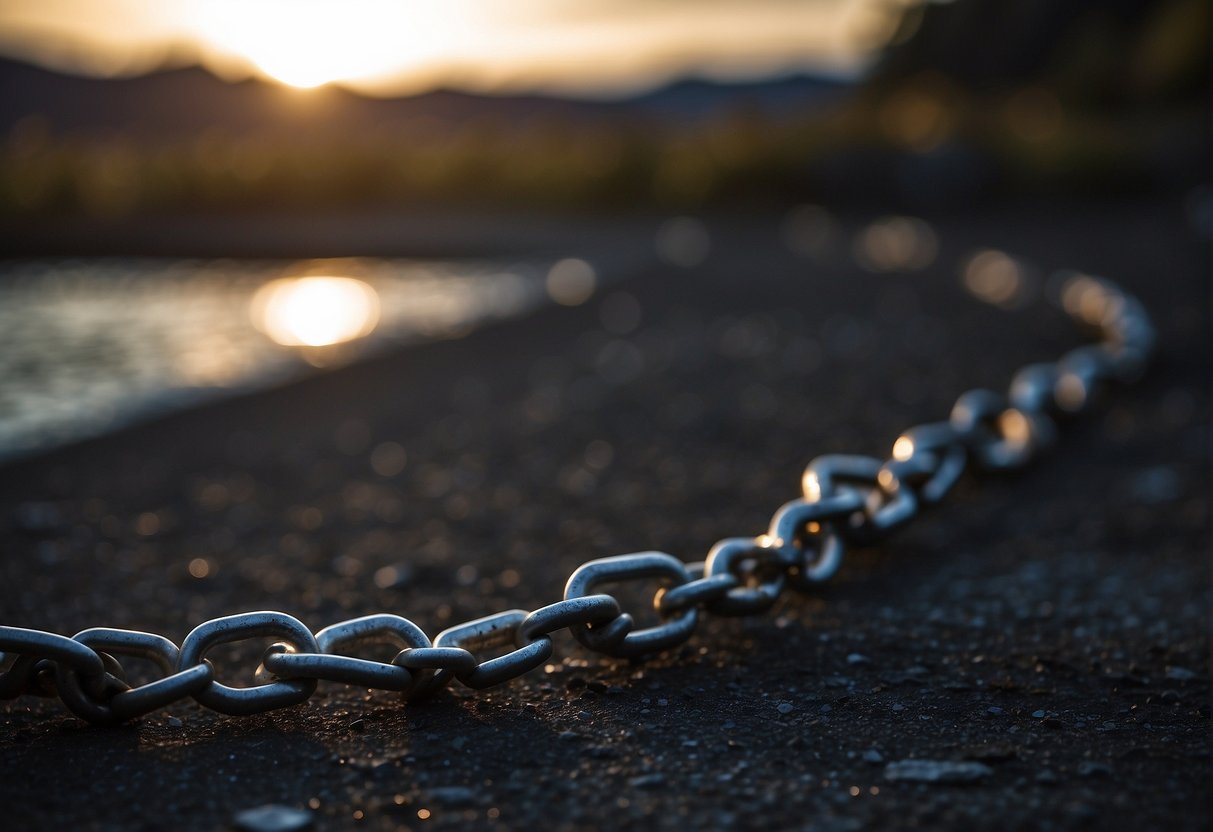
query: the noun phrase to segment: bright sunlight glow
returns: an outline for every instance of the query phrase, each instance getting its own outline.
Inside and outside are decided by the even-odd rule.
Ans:
[[[340,3],[312,0],[212,0],[192,6],[193,27],[212,45],[231,54],[244,56],[266,74],[286,84],[309,89],[333,82],[378,76],[431,57],[435,20],[434,5],[396,0],[346,0]]]
[[[611,95],[650,88],[675,77],[754,78],[807,69],[853,73],[862,67],[895,16],[887,10],[903,0],[616,0],[307,0],[0,0],[0,53],[76,74],[129,77],[164,67],[199,64],[229,82],[255,76],[302,88],[333,84],[374,96],[415,94],[442,87],[488,92],[545,90]]]
[[[364,282],[351,278],[322,276],[277,280],[262,287],[253,298],[251,313],[254,324],[276,342],[288,346],[320,347],[349,341],[366,335],[373,331],[379,320],[379,299],[374,289]]]

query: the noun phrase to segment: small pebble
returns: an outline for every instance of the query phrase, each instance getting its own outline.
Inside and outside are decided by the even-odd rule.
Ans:
[[[584,722],[588,722],[593,719],[593,715],[591,712],[582,710],[578,714],[578,719]]]
[[[1183,493],[1182,480],[1176,470],[1170,466],[1160,465],[1138,471],[1134,477],[1132,491],[1135,498],[1149,505],[1164,504],[1178,499]]]
[[[1198,678],[1198,674],[1189,669],[1178,666],[1169,666],[1166,670],[1166,678],[1175,681],[1190,681]]]
[[[183,726],[183,722],[179,718],[170,716],[167,720],[167,726],[171,728],[179,728]]]
[[[234,818],[234,825],[244,832],[291,832],[313,828],[313,817],[310,811],[279,805],[270,804],[238,812]]]
[[[1083,823],[1087,823],[1098,817],[1098,813],[1096,809],[1089,804],[1083,803],[1074,803],[1067,807],[1068,814],[1076,820]]]
[[[1037,774],[1035,779],[1037,783],[1044,785],[1053,785],[1058,783],[1059,779],[1055,772],[1048,769],[1044,769]]]
[[[1046,716],[1046,712],[1043,710],[1037,710],[1031,713],[1032,718],[1042,719]]]
[[[1000,707],[992,706],[987,709],[987,713],[994,715],[1002,715],[1005,711]]]
[[[869,749],[863,753],[862,757],[867,762],[875,764],[878,764],[884,761],[883,755],[875,749]]]
[[[867,664],[871,662],[870,658],[862,654],[856,653],[847,654],[846,660],[848,664]]]
[[[969,761],[937,761],[912,759],[889,763],[885,768],[884,777],[891,781],[903,781],[929,783],[971,783],[991,775],[993,771],[989,766]]]
[[[645,789],[655,789],[659,788],[665,784],[666,780],[665,775],[658,773],[643,775],[631,778],[628,784],[634,788]]]
[[[1111,777],[1113,773],[1111,767],[1106,764],[1092,761],[1085,761],[1077,766],[1077,773],[1083,777]]]
[[[475,801],[475,794],[472,789],[460,786],[430,788],[429,795],[433,801],[449,806],[459,806],[471,804]]]
[[[782,702],[777,706],[777,710],[781,715],[786,715],[790,713],[794,710],[794,706],[788,702]]]

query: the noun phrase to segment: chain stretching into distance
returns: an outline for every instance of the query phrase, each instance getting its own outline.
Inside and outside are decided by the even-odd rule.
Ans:
[[[854,455],[826,455],[810,461],[802,479],[803,496],[780,507],[764,535],[722,539],[701,563],[684,563],[666,553],[648,552],[596,559],[580,566],[568,580],[563,599],[533,611],[509,610],[448,628],[432,640],[408,619],[389,613],[343,621],[315,632],[284,612],[251,612],[209,620],[189,633],[180,647],[158,634],[106,628],[87,629],[71,637],[0,625],[0,699],[26,694],[58,696],[73,714],[95,724],[115,723],[133,719],[187,697],[224,714],[247,715],[301,703],[324,681],[399,692],[406,701],[430,695],[455,679],[475,690],[501,684],[547,663],[553,654],[552,634],[567,628],[584,647],[613,656],[634,657],[670,649],[690,639],[702,612],[725,616],[753,615],[769,609],[788,586],[807,592],[836,573],[848,545],[875,544],[945,496],[969,465],[988,470],[1020,468],[1055,440],[1055,418],[1086,409],[1102,382],[1136,380],[1143,371],[1155,339],[1142,304],[1108,281],[1081,274],[1062,275],[1058,298],[1064,310],[1079,323],[1099,330],[1100,343],[1073,349],[1056,362],[1026,365],[1016,373],[1006,395],[980,388],[961,394],[947,420],[911,427],[895,441],[890,460]],[[221,685],[206,653],[221,643],[268,637],[276,640],[263,655],[251,688]],[[659,582],[653,604],[661,623],[642,629],[604,587],[635,581]],[[155,662],[164,676],[147,684],[129,686],[118,655]],[[376,645],[398,651],[390,663],[357,657],[357,651]],[[492,659],[478,660],[477,651],[511,649]]]

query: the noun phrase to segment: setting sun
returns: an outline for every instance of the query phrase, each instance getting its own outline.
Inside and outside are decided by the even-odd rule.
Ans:
[[[427,4],[378,0],[349,0],[340,4],[321,0],[263,0],[252,2],[222,0],[195,5],[193,26],[210,46],[252,62],[261,72],[285,84],[301,88],[312,88],[335,82],[380,77],[421,62],[431,54],[437,22]]]

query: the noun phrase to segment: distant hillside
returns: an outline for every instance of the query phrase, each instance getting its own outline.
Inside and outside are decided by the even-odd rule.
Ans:
[[[774,118],[798,116],[848,88],[838,80],[804,76],[737,84],[687,80],[630,98],[614,100],[573,99],[535,95],[493,96],[441,90],[410,97],[385,99],[366,97],[336,87],[300,91],[253,79],[229,84],[198,68],[176,69],[126,79],[96,79],[63,75],[15,61],[0,60],[0,131],[7,132],[20,120],[31,115],[42,116],[54,131],[90,134],[120,132],[154,138],[173,138],[217,127],[227,132],[319,130],[328,133],[353,130],[390,128],[418,120],[454,122],[488,119],[526,122],[533,119],[582,121],[628,118],[676,123],[715,117],[738,107]]]

